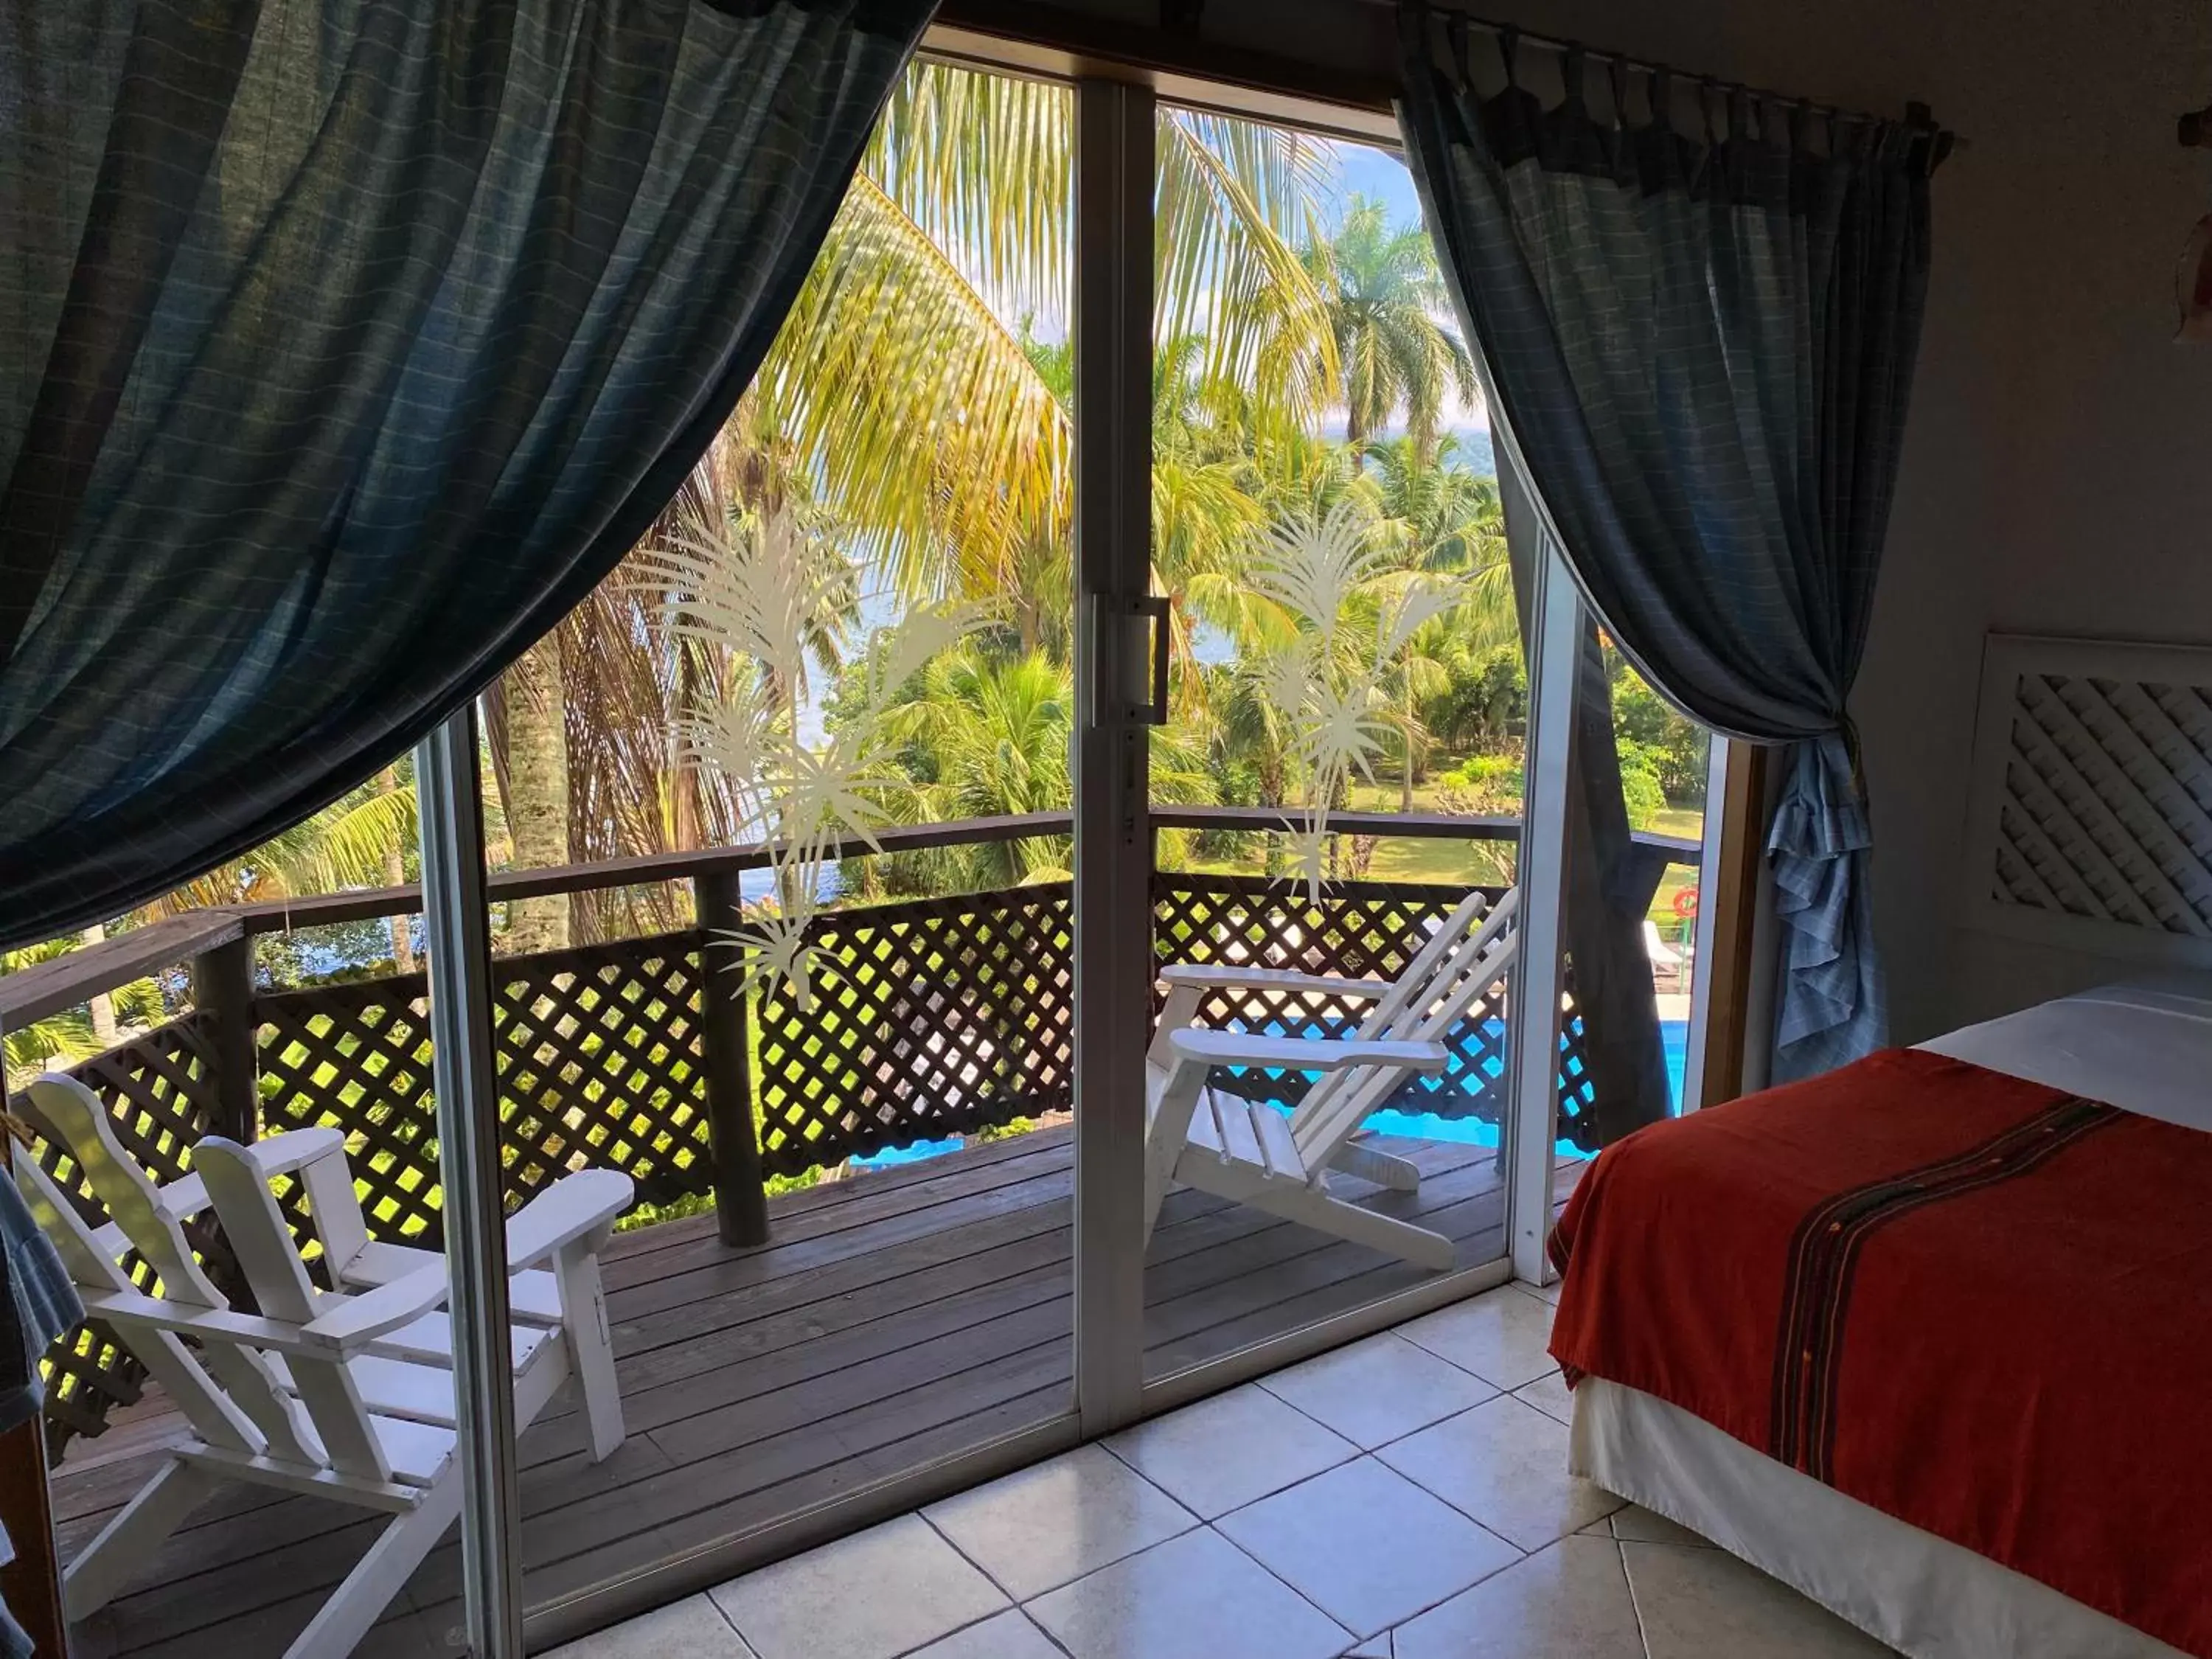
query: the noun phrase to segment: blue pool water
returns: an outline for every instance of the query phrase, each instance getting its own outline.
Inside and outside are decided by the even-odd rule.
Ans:
[[[1435,1114],[1385,1110],[1371,1114],[1365,1127],[1377,1133],[1431,1140],[1497,1147],[1499,1139],[1499,1126],[1471,1118],[1449,1118]],[[852,1160],[855,1169],[881,1169],[912,1163],[961,1149],[963,1139],[957,1137],[920,1140]],[[1673,1110],[1680,1111],[1686,1065],[1687,1025],[1686,1021],[1662,1021],[1661,1024]],[[1502,1073],[1502,1058],[1494,1053],[1484,1066],[1486,1079],[1495,1081]],[[1562,1154],[1578,1155],[1579,1149],[1563,1139],[1558,1145]],[[1441,1080],[1451,1087],[1457,1067]]]

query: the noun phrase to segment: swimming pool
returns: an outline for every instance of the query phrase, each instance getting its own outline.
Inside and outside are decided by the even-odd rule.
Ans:
[[[1471,1118],[1449,1118],[1437,1114],[1384,1110],[1371,1114],[1365,1127],[1377,1133],[1423,1139],[1495,1147],[1499,1144],[1499,1126]],[[852,1160],[853,1168],[866,1170],[890,1168],[958,1151],[964,1143],[962,1136],[919,1140]],[[1671,1110],[1680,1111],[1686,1065],[1687,1021],[1662,1020],[1661,1029],[1668,1078]],[[1503,1074],[1502,1046],[1484,1069],[1486,1079],[1494,1080]],[[1557,1146],[1562,1155],[1580,1155],[1580,1149],[1564,1139]],[[1448,1084],[1458,1068],[1443,1078]]]

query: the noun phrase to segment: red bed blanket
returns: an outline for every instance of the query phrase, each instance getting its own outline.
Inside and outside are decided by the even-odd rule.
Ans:
[[[1594,1375],[1668,1400],[1757,1449],[1884,1512],[2001,1562],[2189,1652],[2212,1659],[2212,1531],[2204,1516],[2212,1470],[2212,1136],[1920,1051],[1887,1051],[1822,1077],[1644,1129],[1601,1153],[1566,1206],[1551,1243],[1565,1276],[1551,1346],[1571,1379]]]

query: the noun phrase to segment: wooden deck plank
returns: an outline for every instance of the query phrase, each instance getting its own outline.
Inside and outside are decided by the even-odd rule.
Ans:
[[[735,1535],[1067,1409],[1072,1363],[1072,1137],[1063,1126],[789,1195],[771,1204],[773,1242],[749,1251],[725,1249],[706,1217],[617,1237],[605,1260],[610,1316],[631,1438],[606,1464],[590,1464],[572,1401],[558,1400],[521,1440],[526,1585],[532,1595],[563,1595]],[[85,1630],[87,1656],[169,1659],[278,1651],[373,1538],[380,1522],[331,1504],[234,1487],[211,1501],[168,1543],[142,1582]],[[1156,1377],[1356,1306],[1425,1277],[1422,1271],[1267,1214],[1186,1188],[1170,1194],[1146,1257],[1146,1373]],[[1363,1200],[1468,1242],[1464,1260],[1502,1251],[1504,1199],[1491,1152],[1460,1144],[1398,1142],[1424,1171],[1418,1194],[1373,1194]],[[452,1652],[459,1544],[449,1538],[421,1569],[362,1653]],[[150,1455],[125,1455],[56,1475],[73,1544],[88,1537],[155,1467]]]

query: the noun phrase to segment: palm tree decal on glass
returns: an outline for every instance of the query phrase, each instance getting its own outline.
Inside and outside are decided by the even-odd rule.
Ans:
[[[1292,624],[1285,639],[1252,665],[1268,702],[1287,722],[1288,753],[1304,815],[1285,819],[1291,866],[1317,905],[1326,878],[1330,810],[1346,794],[1354,778],[1369,781],[1395,724],[1385,686],[1417,633],[1456,603],[1455,596],[1418,574],[1392,568],[1374,518],[1357,498],[1346,498],[1321,515],[1295,518],[1279,523],[1252,573],[1252,587],[1280,608]]]
[[[889,819],[884,796],[900,784],[892,760],[896,723],[888,717],[907,684],[974,625],[975,612],[961,606],[922,605],[873,635],[857,702],[817,741],[809,741],[801,719],[814,667],[834,665],[852,610],[857,574],[843,552],[805,532],[788,507],[763,516],[736,511],[694,520],[635,562],[641,577],[662,594],[676,634],[702,643],[731,667],[720,700],[686,715],[678,730],[683,763],[706,769],[732,799],[742,836],[767,846],[775,896],[719,942],[738,952],[748,984],[783,981],[801,1012],[811,1009],[821,958],[810,937],[830,867],[853,842],[879,852],[876,830]]]

